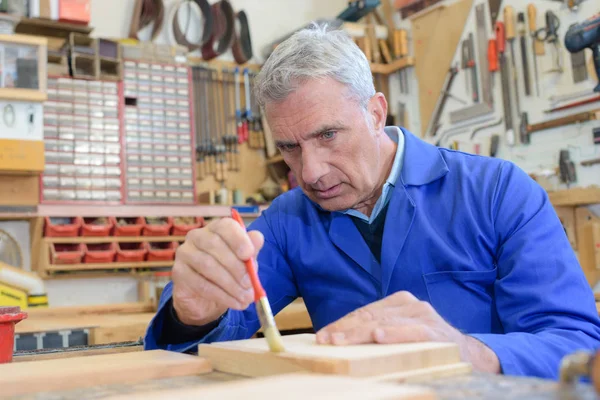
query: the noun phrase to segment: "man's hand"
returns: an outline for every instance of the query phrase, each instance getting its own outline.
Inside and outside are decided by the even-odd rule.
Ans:
[[[496,373],[500,372],[499,360],[494,352],[478,340],[463,334],[446,322],[434,309],[429,303],[420,301],[409,292],[401,291],[352,312],[335,322],[330,324],[317,332],[317,343],[324,344],[343,345],[373,343],[395,343],[418,342],[453,342],[458,344],[463,360],[470,362],[476,370]]]
[[[203,325],[215,320],[228,309],[244,310],[253,302],[254,296],[250,279],[245,268],[244,261],[256,256],[265,240],[259,231],[248,232],[230,217],[211,221],[207,226],[189,232],[183,245],[178,248],[172,272],[173,288],[173,305],[179,319],[184,323],[190,325]]]

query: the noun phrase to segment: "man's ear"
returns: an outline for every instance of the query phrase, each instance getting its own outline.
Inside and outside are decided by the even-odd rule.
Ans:
[[[385,126],[387,118],[387,110],[388,106],[387,101],[382,93],[378,92],[369,100],[368,107],[369,115],[372,119],[373,125],[376,131],[382,131]]]

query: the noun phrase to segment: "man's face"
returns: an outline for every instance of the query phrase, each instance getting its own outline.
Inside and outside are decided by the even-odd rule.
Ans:
[[[349,96],[350,92],[347,87],[331,78],[322,80],[311,80],[304,83],[283,101],[276,103],[267,103],[265,107],[266,116],[275,141],[283,156],[285,161],[296,177],[300,186],[309,198],[325,209],[331,211],[360,207],[361,203],[373,196],[381,185],[382,161],[380,155],[380,141],[384,132],[387,103],[381,94],[374,95],[369,102],[366,110],[354,99]]]

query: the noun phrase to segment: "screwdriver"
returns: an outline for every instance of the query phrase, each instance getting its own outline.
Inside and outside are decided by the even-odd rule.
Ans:
[[[510,88],[509,79],[506,61],[504,53],[505,51],[505,28],[503,23],[497,20],[495,27],[497,46],[499,57],[499,66],[501,74],[501,79],[503,99],[504,119],[505,123],[507,144],[512,147],[515,142],[513,123],[512,116],[512,111],[510,101]]]
[[[527,12],[529,33],[532,39],[532,50],[534,69],[534,76],[536,88],[536,96],[539,96],[538,69],[537,66],[537,55],[545,55],[544,43],[538,40],[535,33],[537,30],[536,20],[537,16],[537,9],[533,4],[529,4],[527,8]]]
[[[515,96],[517,115],[521,114],[520,113],[520,106],[518,85],[517,72],[514,48],[515,32],[515,18],[514,11],[513,7],[509,6],[504,6],[504,20],[506,40],[509,40],[511,59],[511,67],[512,79],[514,84]]]
[[[263,329],[264,336],[267,341],[269,348],[271,352],[281,352],[285,351],[282,339],[280,333],[277,328],[275,322],[270,305],[265,292],[258,277],[257,270],[254,259],[251,258],[245,261],[246,269],[251,281],[254,290],[256,310]],[[241,227],[245,229],[244,223],[240,215],[236,209],[232,207],[231,212],[232,218],[239,223]]]

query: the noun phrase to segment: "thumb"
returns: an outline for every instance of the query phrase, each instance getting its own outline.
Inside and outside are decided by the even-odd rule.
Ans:
[[[430,336],[428,327],[423,325],[411,324],[412,325],[407,325],[387,327],[380,327],[373,330],[373,339],[376,343],[385,344],[419,342],[428,341]]]
[[[259,250],[263,247],[264,243],[264,238],[263,234],[259,231],[253,230],[255,231],[249,231],[248,234],[254,246],[255,250],[253,256],[255,258],[257,257]]]

